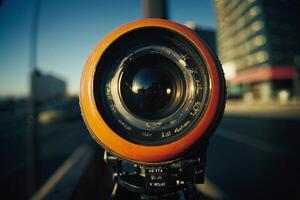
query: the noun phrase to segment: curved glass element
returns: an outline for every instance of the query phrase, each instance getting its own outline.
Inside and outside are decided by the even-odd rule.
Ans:
[[[171,70],[178,66],[171,60],[159,54],[147,54],[138,58],[128,65],[124,71],[121,82],[121,96],[126,107],[135,115],[144,119],[155,120],[162,118],[168,115],[176,106],[174,105],[177,89],[179,86],[176,80],[180,80],[180,77],[174,77],[177,75]]]

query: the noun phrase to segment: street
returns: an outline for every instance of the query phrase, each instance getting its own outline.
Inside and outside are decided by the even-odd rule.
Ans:
[[[241,115],[232,115],[227,113],[212,138],[209,146],[206,170],[207,180],[216,187],[219,194],[214,194],[222,199],[300,199],[300,159],[300,145],[298,145],[300,137],[300,119],[261,116],[257,117]],[[1,172],[1,191],[5,196],[9,195],[13,199],[25,198],[25,144],[26,122],[25,115],[22,114],[17,116],[7,115],[9,117],[2,117],[0,155],[2,159]],[[62,122],[58,122],[53,124],[43,125],[39,126],[39,147],[40,151],[39,162],[39,185],[48,179],[51,175],[79,145],[91,139],[83,122],[78,115],[78,118]],[[204,193],[208,192],[204,190],[200,189]]]
[[[226,199],[300,199],[300,175],[299,171],[300,167],[300,146],[298,142],[300,138],[300,132],[299,119],[278,119],[261,117],[252,117],[230,116],[226,115],[222,121],[211,141],[208,153],[207,175],[208,179],[220,189]]]
[[[26,195],[26,176],[25,171],[26,159],[25,136],[27,130],[26,123],[26,117],[25,112],[20,114],[12,113],[1,113],[0,146],[1,166],[0,175],[1,181],[0,190],[3,195],[12,199],[24,199]],[[41,186],[77,147],[81,144],[90,140],[91,139],[84,124],[79,116],[75,119],[69,120],[62,122],[58,122],[39,126],[38,131],[39,150],[38,169],[38,186]]]

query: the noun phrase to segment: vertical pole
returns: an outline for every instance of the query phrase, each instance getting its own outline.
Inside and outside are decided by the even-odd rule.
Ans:
[[[143,0],[143,10],[144,18],[159,18],[166,19],[168,18],[167,7],[167,0]]]
[[[37,37],[38,33],[39,11],[40,7],[39,0],[33,0],[33,5],[32,20],[30,32],[30,60],[29,64],[30,70],[30,78],[29,85],[30,83],[29,99],[29,103],[28,126],[28,131],[26,137],[26,167],[27,189],[27,195],[30,197],[37,188],[38,172],[38,142],[37,135],[38,115],[38,111],[36,97],[36,84],[35,86],[36,80],[37,50]]]

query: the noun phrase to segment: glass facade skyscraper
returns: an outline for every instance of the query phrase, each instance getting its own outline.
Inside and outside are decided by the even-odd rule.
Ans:
[[[215,5],[217,24],[217,44],[218,54],[222,63],[229,86],[229,94],[238,94],[243,95],[247,94],[258,99],[270,99],[277,96],[283,91],[290,96],[298,95],[299,80],[297,76],[300,65],[300,28],[299,24],[300,14],[300,5],[298,1],[288,0],[270,1],[272,0],[215,0]]]

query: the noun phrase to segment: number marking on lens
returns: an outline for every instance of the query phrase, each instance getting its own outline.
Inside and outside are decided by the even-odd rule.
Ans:
[[[190,120],[187,121],[183,124],[178,127],[175,128],[174,133],[176,133],[180,132],[184,129],[190,124]]]
[[[200,81],[201,80],[195,80],[196,84],[196,92],[197,96],[203,89],[203,86]]]
[[[106,87],[106,95],[108,100],[112,100],[112,97],[110,88],[110,84],[107,84]]]
[[[116,108],[114,104],[111,104],[110,107],[111,111],[115,113],[117,112]]]
[[[151,137],[152,135],[152,133],[148,132],[147,132],[140,133],[144,136],[147,137]]]
[[[194,116],[197,115],[197,112],[198,114],[201,108],[201,102],[197,101],[194,105],[192,111],[191,110],[190,115]]]
[[[172,135],[171,132],[172,131],[168,131],[166,132],[162,132],[162,138],[170,137]]]
[[[131,129],[132,131],[132,127],[123,122],[122,120],[118,120],[118,121],[125,129],[130,131]]]

